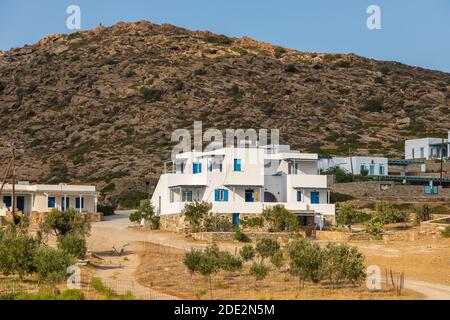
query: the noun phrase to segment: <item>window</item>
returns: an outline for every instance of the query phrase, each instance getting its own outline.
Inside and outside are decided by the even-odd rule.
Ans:
[[[390,184],[380,184],[380,190],[385,191],[390,190],[390,186],[391,188]]]
[[[80,209],[80,197],[76,197],[75,206],[76,209]],[[85,198],[81,197],[81,209],[85,208],[84,207],[84,199]]]
[[[239,172],[241,171],[241,159],[234,159],[234,171]]]
[[[369,166],[370,170],[369,174],[372,175],[376,174],[375,173],[375,168],[373,164],[372,164]]]
[[[56,198],[54,197],[48,197],[48,208],[55,208],[56,206]]]
[[[425,156],[424,147],[421,147],[420,150],[420,158],[425,158]]]
[[[3,196],[3,201],[6,207],[11,207],[12,205],[12,197],[10,196]]]
[[[379,175],[384,175],[385,174],[384,165],[379,165]]]
[[[221,173],[222,171],[222,162],[219,163],[219,169]]]
[[[303,201],[301,200],[302,198],[302,192],[301,191],[297,191],[297,201],[299,202]]]
[[[416,149],[412,148],[412,158],[415,158],[415,150]]]
[[[361,175],[362,173],[367,171],[366,165],[362,164],[360,166],[360,171]]]
[[[228,190],[226,189],[215,189],[215,201],[220,202],[227,202],[228,200]]]
[[[427,194],[438,194],[438,187],[436,186],[430,187],[432,186],[426,185],[424,187],[424,193]]]
[[[188,189],[184,189],[186,190],[183,190],[182,195],[182,202],[191,202],[193,201],[192,190]]]
[[[173,203],[174,202],[174,198],[175,194],[174,190],[170,190],[170,202]]]
[[[193,163],[193,174],[201,173],[202,171],[202,164],[200,163]]]
[[[184,163],[179,163],[181,164],[177,164],[177,172],[181,173],[182,175],[184,172]]]

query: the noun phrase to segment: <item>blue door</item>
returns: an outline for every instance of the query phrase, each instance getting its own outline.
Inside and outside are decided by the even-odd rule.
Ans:
[[[254,190],[252,189],[249,189],[245,190],[245,202],[254,202]]]
[[[370,172],[369,170],[370,174],[370,175],[374,175],[375,174],[375,170],[374,165],[370,165],[369,169],[370,167]]]
[[[25,206],[25,200],[24,196],[17,196],[17,209],[20,211],[24,212]]]
[[[12,205],[12,197],[10,196],[3,196],[3,201],[6,207],[11,207]]]
[[[311,192],[311,204],[319,204],[319,192]]]
[[[232,220],[233,225],[235,226],[239,226],[239,213],[233,213]]]

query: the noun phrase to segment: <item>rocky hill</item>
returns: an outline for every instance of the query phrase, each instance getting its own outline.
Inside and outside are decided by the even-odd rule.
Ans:
[[[444,137],[450,126],[450,74],[408,66],[394,62],[382,62],[350,54],[310,53],[287,49],[245,38],[231,38],[206,32],[195,32],[169,25],[156,25],[148,22],[124,23],[66,35],[50,35],[33,45],[0,53],[0,147],[13,140],[20,147],[17,171],[19,178],[38,182],[93,182],[101,186],[115,178],[138,177],[159,172],[163,161],[170,157],[172,130],[179,128],[192,129],[194,120],[203,120],[203,128],[279,128],[282,142],[290,144],[297,149],[325,154],[376,154],[403,157],[403,139],[428,135]],[[1,147],[0,169],[5,169],[9,151]]]

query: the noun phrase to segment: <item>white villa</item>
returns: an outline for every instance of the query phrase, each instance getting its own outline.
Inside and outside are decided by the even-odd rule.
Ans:
[[[388,176],[388,158],[384,157],[361,156],[343,157],[336,157],[334,156],[329,158],[323,158],[319,160],[320,170],[325,171],[334,167],[338,167],[349,173],[353,173],[354,175],[358,175],[365,170],[369,175],[376,176]]]
[[[171,161],[171,170],[167,170],[161,175],[151,200],[162,220],[171,215],[180,215],[186,203],[196,201],[205,201],[211,203],[213,214],[231,216],[233,224],[237,225],[242,217],[262,213],[263,208],[281,204],[298,216],[301,224],[306,222],[306,217],[314,216],[315,223],[321,228],[325,219],[333,221],[335,213],[335,205],[330,203],[330,191],[327,184],[327,175],[319,175],[319,163],[317,154],[310,154],[291,151],[289,145],[270,145],[255,147],[227,147],[205,152],[188,152],[177,155],[176,161]]]
[[[97,213],[97,201],[98,195],[95,186],[74,185],[60,184],[56,185],[36,184],[29,184],[28,182],[22,181],[15,185],[16,203],[16,209],[29,216],[33,212],[44,213],[56,208],[63,211],[67,208],[73,208],[81,212],[88,213]],[[0,196],[0,216],[5,216],[7,211],[11,212],[13,203],[12,198],[12,185],[6,183]]]
[[[448,158],[449,154],[448,150],[450,149],[450,130],[448,133],[448,139],[434,138],[424,138],[408,140],[405,141],[405,160],[418,159],[423,159],[427,160],[434,159],[441,159],[441,148],[443,153],[442,156],[444,158]]]

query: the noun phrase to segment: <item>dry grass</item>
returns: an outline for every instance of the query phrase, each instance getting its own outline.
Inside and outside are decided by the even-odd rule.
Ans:
[[[229,274],[225,272],[219,272],[212,277],[212,299],[230,299],[234,300],[245,299],[315,299],[319,300],[334,299],[414,299],[421,298],[417,294],[406,291],[400,297],[390,290],[383,290],[376,292],[370,291],[363,286],[334,289],[327,288],[323,286],[317,286],[310,284],[300,291],[297,290],[297,279],[289,275],[286,270],[278,271],[272,271],[266,279],[255,284],[254,278],[246,275],[249,266],[246,265],[243,272],[236,274]],[[210,299],[209,281],[200,275],[196,274],[192,275],[188,272],[182,261],[184,255],[184,251],[171,248],[162,251],[160,246],[149,250],[142,255],[140,265],[136,273],[139,282],[157,291],[173,295],[183,299]]]
[[[391,268],[398,272],[405,272],[406,278],[432,282],[439,284],[450,285],[450,239],[440,238],[433,239],[428,239],[413,241],[394,241],[386,243],[379,241],[354,241],[350,243],[357,246],[366,255],[366,264],[374,264],[379,266],[383,271],[387,268]]]

